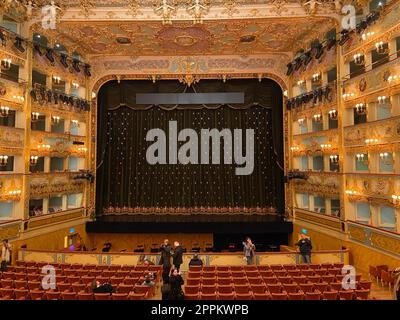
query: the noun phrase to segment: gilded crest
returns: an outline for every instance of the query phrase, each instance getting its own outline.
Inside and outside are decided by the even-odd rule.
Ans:
[[[359,89],[362,93],[363,92],[366,90],[367,84],[366,79],[364,78],[362,78],[359,83]]]
[[[6,94],[7,90],[5,84],[2,82],[0,82],[0,96],[4,96]]]

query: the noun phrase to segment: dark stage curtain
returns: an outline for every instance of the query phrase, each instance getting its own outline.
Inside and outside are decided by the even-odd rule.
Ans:
[[[225,83],[217,80],[203,80],[190,88],[176,81],[135,81],[109,82],[101,88],[98,98],[98,108],[97,157],[98,161],[97,178],[96,207],[97,215],[106,212],[147,213],[175,213],[200,212],[215,213],[263,212],[276,208],[277,212],[282,213],[284,208],[283,173],[281,169],[283,165],[282,93],[280,88],[275,82],[268,80],[231,80]],[[221,141],[221,164],[162,164],[150,165],[146,160],[146,151],[153,142],[146,141],[146,135],[149,130],[159,128],[166,132],[168,142],[168,129],[169,121],[177,121],[178,131],[187,128],[193,129],[198,133],[199,143],[199,160],[201,156],[200,141],[200,129],[231,129],[233,139],[233,129],[243,129],[242,141],[245,154],[245,129],[254,129],[254,169],[251,175],[235,175],[235,169],[244,165],[230,164],[223,164],[224,156],[223,142]],[[136,105],[136,93],[182,93],[185,92],[245,92],[244,104],[226,105]],[[178,142],[178,149],[184,142]]]

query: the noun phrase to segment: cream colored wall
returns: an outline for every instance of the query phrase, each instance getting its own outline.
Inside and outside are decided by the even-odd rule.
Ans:
[[[69,233],[71,227],[63,228],[59,230],[47,233],[44,233],[40,235],[19,240],[12,242],[14,249],[13,255],[16,259],[18,249],[22,247],[20,246],[26,245],[28,250],[64,250],[64,238],[71,233]],[[75,229],[75,233],[79,233],[85,245],[86,245],[89,250],[92,246],[91,240],[85,230],[85,224],[81,224],[73,227]]]

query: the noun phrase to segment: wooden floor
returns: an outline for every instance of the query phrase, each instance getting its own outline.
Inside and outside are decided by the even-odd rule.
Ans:
[[[377,285],[376,281],[375,280],[372,284],[371,289],[371,297],[372,299],[381,300],[394,300],[393,288],[392,287],[390,291],[387,286],[385,287],[380,286],[382,285]]]

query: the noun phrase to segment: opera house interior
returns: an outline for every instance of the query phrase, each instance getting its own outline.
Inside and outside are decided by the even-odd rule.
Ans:
[[[400,300],[400,0],[0,0],[0,300]]]

